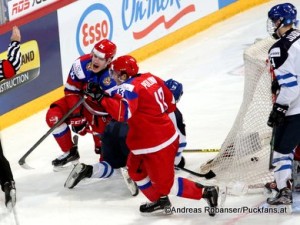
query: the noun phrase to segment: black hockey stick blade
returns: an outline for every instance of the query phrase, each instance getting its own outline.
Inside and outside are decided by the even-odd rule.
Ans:
[[[34,168],[29,166],[25,161],[26,160],[19,160],[19,164],[22,168],[27,169],[34,169]]]
[[[208,172],[204,174],[201,174],[196,172],[183,167],[184,168],[176,167],[178,169],[182,170],[198,177],[203,177],[207,179],[211,179],[215,177],[217,175],[211,170]]]

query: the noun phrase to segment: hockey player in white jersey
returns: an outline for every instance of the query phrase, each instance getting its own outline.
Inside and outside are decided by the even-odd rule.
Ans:
[[[300,31],[295,28],[297,12],[296,8],[291,3],[277,4],[268,11],[268,31],[274,38],[279,40],[269,49],[269,59],[271,66],[271,71],[274,71],[275,79],[272,89],[274,92],[274,86],[278,87],[276,99],[269,117],[267,124],[274,129],[274,152],[272,164],[275,168],[274,173],[275,180],[279,191],[277,195],[273,198],[268,198],[267,201],[270,205],[288,205],[293,202],[291,189],[287,185],[287,181],[292,178],[292,167],[295,147],[300,143]]]

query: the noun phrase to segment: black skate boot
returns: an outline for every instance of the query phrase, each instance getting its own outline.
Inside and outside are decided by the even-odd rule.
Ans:
[[[85,178],[89,178],[92,176],[93,170],[93,166],[89,165],[86,165],[82,163],[78,164],[77,164],[71,172],[64,185],[64,187],[71,189],[76,186],[79,182]]]
[[[120,167],[122,175],[127,186],[129,190],[130,191],[132,196],[137,196],[139,192],[139,190],[136,183],[129,177],[128,171],[126,167],[122,167],[121,169]]]
[[[159,214],[164,214],[168,215],[172,214],[171,207],[171,203],[168,197],[169,196],[164,196],[157,200],[157,201],[149,203],[142,204],[140,207],[140,212],[144,214],[154,214],[152,215]]]
[[[15,206],[16,202],[16,193],[15,182],[13,181],[9,182],[6,182],[3,186],[3,190],[5,194],[5,203],[6,207],[10,210]]]
[[[269,182],[265,184],[264,189],[264,193],[267,195],[272,194],[274,197],[279,191],[277,187],[276,181],[271,181],[273,182]],[[292,189],[293,185],[293,181],[292,179],[288,179],[286,183],[288,188],[291,189]]]
[[[179,161],[178,165],[175,165],[175,169],[178,170],[180,169],[178,168],[184,168],[185,164],[185,159],[182,155],[180,162]]]
[[[196,184],[200,187],[203,188],[202,198],[205,199],[208,204],[209,208],[209,215],[211,216],[215,216],[217,205],[218,207],[219,189],[217,186],[204,186],[200,184]]]
[[[53,159],[52,164],[54,167],[54,171],[58,171],[62,170],[66,164],[71,163],[75,165],[78,163],[78,160],[80,157],[78,150],[77,145],[74,145],[70,150],[70,151],[65,153],[54,160]],[[67,167],[67,166],[65,167],[66,169]]]
[[[267,199],[267,203],[270,205],[291,205],[293,201],[292,198],[292,192],[289,188],[285,187],[286,188],[281,189],[274,198],[269,198]]]

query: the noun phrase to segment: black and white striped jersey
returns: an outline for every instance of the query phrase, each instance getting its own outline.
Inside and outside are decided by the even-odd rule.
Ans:
[[[16,74],[16,73],[20,68],[22,63],[22,59],[20,49],[20,43],[17,41],[13,41],[9,44],[7,54],[7,59],[0,60],[0,80],[7,78],[9,78]]]

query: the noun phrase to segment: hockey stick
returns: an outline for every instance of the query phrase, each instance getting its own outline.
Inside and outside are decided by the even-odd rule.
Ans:
[[[176,167],[175,165],[175,168],[189,173],[198,177],[203,177],[207,179],[210,179],[216,176],[216,174],[211,170],[208,172],[204,174],[201,174],[188,169],[183,167],[182,168],[180,167]]]
[[[184,149],[183,152],[190,153],[197,153],[202,152],[200,153],[205,152],[219,152],[220,150],[221,149],[210,148],[212,149],[207,149],[203,148],[205,149]]]
[[[276,126],[274,125],[273,127],[271,140],[270,145],[270,153],[269,166],[269,170],[271,170],[275,168],[272,163],[273,161],[274,148],[275,134],[276,130]]]
[[[20,159],[18,162],[20,166],[24,168],[25,169],[32,169],[31,167],[26,164],[25,160],[32,151],[48,136],[59,126],[71,115],[74,110],[82,104],[85,100],[84,98],[83,98],[79,100],[66,114],[52,127],[30,148]]]

